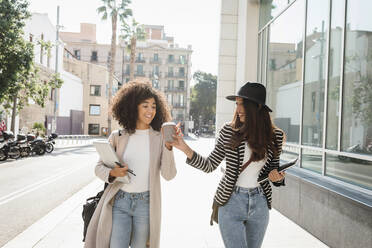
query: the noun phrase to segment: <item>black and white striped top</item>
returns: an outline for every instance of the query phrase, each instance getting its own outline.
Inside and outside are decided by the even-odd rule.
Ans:
[[[234,132],[230,124],[225,124],[219,133],[219,135],[216,141],[215,148],[207,158],[202,157],[201,155],[194,151],[193,158],[187,160],[188,164],[207,173],[214,171],[219,165],[224,158],[226,161],[226,170],[218,186],[214,199],[221,206],[228,202],[238,179],[240,169],[243,165],[245,142],[241,142],[237,149],[232,149],[229,143]],[[266,163],[261,170],[259,174],[259,177],[269,174],[270,171],[279,167],[279,157],[281,153],[284,133],[279,129],[275,129],[276,140],[279,149],[277,155],[273,158],[273,152],[269,148],[267,154],[267,159]],[[272,195],[272,190],[268,179],[260,184],[266,197],[268,207],[271,209]],[[272,183],[276,186],[284,185],[284,180],[280,182]]]

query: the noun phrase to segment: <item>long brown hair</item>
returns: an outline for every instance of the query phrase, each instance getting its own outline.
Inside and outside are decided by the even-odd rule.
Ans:
[[[243,105],[245,112],[245,119],[242,123],[236,110],[231,125],[235,132],[231,139],[230,143],[231,147],[235,149],[239,146],[242,141],[247,141],[252,152],[252,161],[259,161],[265,158],[269,148],[274,152],[273,157],[278,151],[277,142],[276,142],[274,130],[276,127],[272,121],[269,113],[267,109],[262,105],[246,99],[243,99]],[[274,140],[274,146],[272,143]]]

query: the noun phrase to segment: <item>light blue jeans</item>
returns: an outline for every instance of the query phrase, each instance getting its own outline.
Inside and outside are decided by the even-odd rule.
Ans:
[[[149,233],[149,192],[133,193],[129,193],[119,190],[115,197],[115,203],[114,201],[112,220],[113,220],[110,244],[110,248],[128,248],[130,243],[131,248],[145,248]]]
[[[226,248],[257,248],[261,247],[268,223],[269,219],[269,211],[265,197],[261,187],[249,189],[248,188],[236,187],[229,200],[224,206],[219,207],[218,219],[220,231]]]

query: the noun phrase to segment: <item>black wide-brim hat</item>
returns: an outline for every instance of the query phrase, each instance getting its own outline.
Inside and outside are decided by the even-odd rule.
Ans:
[[[240,97],[244,99],[247,99],[262,105],[270,112],[272,112],[272,110],[265,104],[266,100],[266,90],[265,86],[259,83],[249,82],[248,82],[240,88],[236,95],[231,95],[226,97],[228,100],[235,101],[236,97]]]

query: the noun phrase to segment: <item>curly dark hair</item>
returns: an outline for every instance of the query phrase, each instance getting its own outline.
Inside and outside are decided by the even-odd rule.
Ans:
[[[135,132],[138,115],[138,105],[150,98],[154,98],[156,105],[156,114],[154,118],[150,124],[153,129],[159,132],[163,123],[171,120],[171,116],[167,102],[163,93],[153,88],[149,82],[134,81],[130,81],[122,86],[116,94],[112,102],[111,108],[111,112],[113,116],[126,131],[131,134]]]

